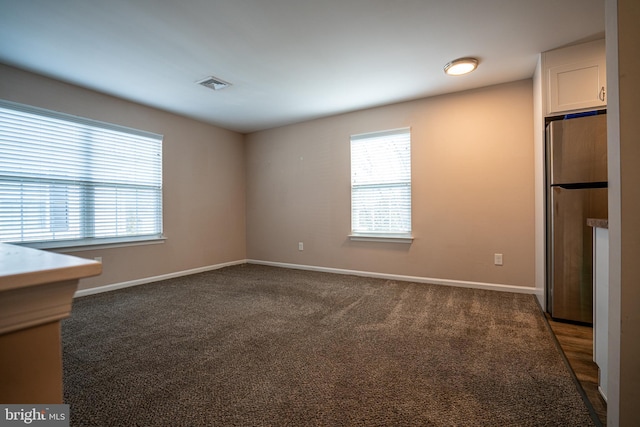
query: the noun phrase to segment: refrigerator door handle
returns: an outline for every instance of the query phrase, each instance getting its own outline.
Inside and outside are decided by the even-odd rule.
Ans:
[[[590,182],[586,183],[580,183],[558,184],[550,186],[559,188],[572,190],[573,189],[579,189],[602,188],[608,188],[608,182]]]

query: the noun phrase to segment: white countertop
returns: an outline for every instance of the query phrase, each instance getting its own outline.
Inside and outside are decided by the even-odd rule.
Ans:
[[[62,319],[70,314],[73,296],[77,288],[79,279],[100,274],[102,270],[102,264],[96,261],[9,244],[0,243],[0,334],[13,332]]]
[[[0,243],[0,292],[23,287],[99,275],[102,270],[102,264],[96,261],[35,249],[10,244]]]

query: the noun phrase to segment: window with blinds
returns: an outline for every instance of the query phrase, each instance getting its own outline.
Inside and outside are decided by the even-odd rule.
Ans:
[[[411,238],[411,145],[410,128],[351,136],[351,191],[352,237]]]
[[[146,132],[0,100],[0,241],[30,244],[37,247],[57,247],[150,240],[162,238],[162,136]]]

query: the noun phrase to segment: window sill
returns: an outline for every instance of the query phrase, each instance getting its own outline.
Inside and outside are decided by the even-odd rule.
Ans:
[[[409,235],[401,234],[386,234],[366,233],[368,234],[360,233],[353,233],[348,236],[351,241],[364,241],[371,242],[394,243],[398,243],[411,244],[414,240],[413,236]]]
[[[55,252],[71,252],[86,251],[90,250],[142,245],[161,244],[165,242],[166,237],[162,235],[160,236],[145,236],[121,238],[93,239],[80,240],[60,241],[35,242],[13,243],[21,246],[39,249],[51,250]]]

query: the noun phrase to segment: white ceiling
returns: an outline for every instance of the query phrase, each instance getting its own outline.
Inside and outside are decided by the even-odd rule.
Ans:
[[[539,53],[579,41],[604,36],[604,0],[54,0],[0,0],[0,62],[154,107],[184,115],[244,133],[354,110],[532,77]],[[447,62],[461,56],[475,56],[481,61],[478,70],[462,78],[445,76],[442,69]],[[194,83],[210,75],[232,83],[231,87],[215,92]]]

